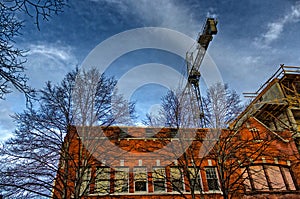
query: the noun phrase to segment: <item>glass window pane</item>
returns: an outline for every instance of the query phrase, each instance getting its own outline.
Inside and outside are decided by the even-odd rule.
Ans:
[[[211,168],[206,168],[206,176],[209,190],[219,190],[219,185],[218,178],[216,172],[216,168],[214,167],[209,167]]]
[[[171,179],[173,190],[174,191],[183,191],[183,183],[182,170],[181,172],[180,168],[173,167],[172,169],[171,167]]]
[[[152,173],[152,177],[155,179],[165,179],[165,168],[154,168]]]
[[[165,184],[165,168],[153,168],[152,176],[153,180],[154,192],[164,192],[166,191]]]
[[[244,185],[246,191],[250,191],[252,190],[251,188],[251,184],[249,178],[248,172],[247,172],[246,168],[241,168],[242,176],[243,181]]]
[[[101,194],[109,193],[110,191],[110,179],[111,169],[106,167],[100,167],[96,169],[95,186],[95,193],[103,193]]]
[[[146,192],[147,190],[147,169],[143,167],[139,168],[134,168],[134,177],[135,191],[137,192],[141,191]]]
[[[287,168],[283,168],[283,171],[287,181],[289,189],[292,190],[296,190],[292,177],[289,169]]]
[[[200,169],[198,168],[193,167],[189,167],[190,181],[191,181],[190,184],[190,188],[193,189],[195,190],[193,191],[200,191],[202,190],[201,186],[202,188],[201,182],[202,184],[201,178],[199,173]]]
[[[80,195],[84,195],[88,193],[89,192],[89,188],[91,177],[91,168],[80,168],[80,174],[82,177],[81,179],[82,181],[80,185]]]
[[[256,190],[269,190],[267,182],[264,171],[262,166],[251,166],[250,169],[251,176],[253,180],[254,185]]]
[[[277,166],[266,166],[267,171],[271,185],[274,190],[286,190],[286,188],[281,172],[279,167]]]
[[[127,168],[117,168],[115,172],[115,189],[114,191],[118,193],[123,192],[127,193],[128,191],[128,185],[129,173],[129,169]]]
[[[135,184],[135,190],[136,192],[141,191],[147,191],[147,186],[146,188],[147,184],[145,181],[136,181]]]

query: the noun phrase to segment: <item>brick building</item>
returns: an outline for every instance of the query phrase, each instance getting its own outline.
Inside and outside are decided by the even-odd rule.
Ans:
[[[219,131],[214,129],[184,129],[162,128],[120,127],[91,127],[71,128],[65,139],[53,192],[53,198],[164,198],[225,198],[229,197],[238,198],[300,198],[300,157],[297,148],[299,133],[299,113],[300,74],[295,71],[289,72],[282,66],[278,74],[270,79],[266,84],[256,95],[253,101],[239,117],[231,124],[230,128]]]

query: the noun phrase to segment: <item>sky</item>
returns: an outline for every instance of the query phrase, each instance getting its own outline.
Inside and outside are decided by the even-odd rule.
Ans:
[[[41,89],[47,81],[60,82],[67,72],[73,70],[76,66],[81,67],[83,62],[94,48],[102,42],[125,31],[148,27],[167,28],[184,34],[192,38],[196,39],[206,17],[216,17],[218,21],[218,33],[210,44],[207,54],[214,63],[221,75],[224,83],[228,83],[229,87],[241,95],[245,92],[255,92],[278,68],[280,64],[299,66],[300,60],[299,52],[300,40],[299,34],[300,24],[300,1],[292,0],[246,0],[242,1],[234,0],[127,0],[120,1],[113,0],[72,0],[62,13],[52,16],[48,21],[40,21],[40,30],[34,25],[34,20],[27,16],[22,16],[25,20],[25,27],[21,30],[22,35],[15,39],[16,45],[20,48],[29,50],[27,54],[26,73],[29,79],[29,85],[37,89]],[[117,58],[109,67],[108,73],[120,78],[132,68],[150,63],[159,63],[163,70],[156,73],[158,77],[165,78],[169,76],[168,72],[163,69],[166,64],[177,71],[184,67],[184,60],[172,53],[157,49],[148,48],[127,53]],[[15,129],[15,125],[10,116],[17,112],[22,112],[25,106],[25,100],[23,95],[17,92],[13,92],[0,102],[1,109],[0,120],[0,140],[4,140],[11,136],[11,132]],[[157,84],[145,84],[135,90],[130,99],[137,100],[136,108],[139,116],[142,117],[159,103],[161,96],[166,92],[166,88]],[[146,72],[142,74],[135,74],[140,78],[156,75]],[[121,41],[120,48],[124,47]]]

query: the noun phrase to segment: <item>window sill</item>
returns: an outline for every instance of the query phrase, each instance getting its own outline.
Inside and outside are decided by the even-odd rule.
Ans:
[[[255,139],[251,141],[255,143],[260,143],[264,141],[260,139]]]
[[[132,193],[113,193],[107,194],[109,193],[105,194],[89,194],[86,196],[96,196],[113,195],[181,195],[181,193],[179,192],[136,192]],[[215,190],[217,191],[212,191],[202,192],[202,194],[223,194],[221,193],[223,192]],[[192,193],[190,192],[182,192],[182,194],[186,195],[190,195]],[[196,191],[195,194],[201,194],[201,192],[200,191]]]
[[[300,190],[258,190],[254,191],[246,191],[247,196],[248,195],[263,194],[299,194],[300,192]]]
[[[204,192],[205,195],[205,193],[209,194],[213,194],[211,193],[215,194],[216,193],[222,194],[224,193],[220,190],[211,190]]]

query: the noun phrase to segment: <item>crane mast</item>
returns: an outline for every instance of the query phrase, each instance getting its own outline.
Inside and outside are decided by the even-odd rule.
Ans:
[[[185,90],[187,91],[190,96],[191,100],[192,100],[197,103],[195,103],[197,107],[192,107],[193,114],[196,118],[192,120],[196,120],[200,119],[200,126],[202,127],[206,127],[205,119],[204,118],[204,114],[200,91],[199,82],[201,75],[200,70],[199,70],[207,49],[209,45],[213,38],[214,37],[212,36],[217,34],[217,20],[214,18],[207,18],[202,30],[199,35],[197,41],[196,56],[194,60],[193,53],[194,52],[187,52],[186,54],[186,58],[188,77],[188,82]]]

